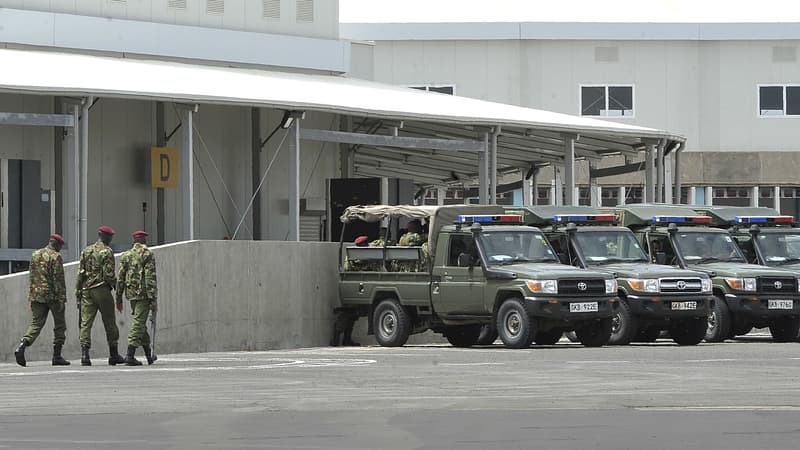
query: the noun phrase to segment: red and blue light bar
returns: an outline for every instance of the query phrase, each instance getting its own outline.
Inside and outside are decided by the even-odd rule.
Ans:
[[[554,216],[554,220],[556,223],[579,222],[585,223],[588,222],[614,222],[616,218],[613,214],[595,215],[580,215],[560,214]]]
[[[662,216],[653,216],[651,220],[654,223],[674,223],[697,224],[709,224],[712,222],[712,218],[709,216]]]
[[[793,216],[736,216],[734,219],[735,222],[741,224],[776,224],[780,223],[785,224],[791,224],[795,221]]]
[[[459,215],[457,219],[457,223],[475,223],[498,224],[509,224],[513,223],[516,224],[523,223],[522,216],[520,215],[504,214],[506,215]]]

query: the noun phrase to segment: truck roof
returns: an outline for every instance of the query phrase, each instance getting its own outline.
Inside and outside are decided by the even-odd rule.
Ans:
[[[459,215],[479,215],[484,214],[499,215],[504,213],[503,207],[493,205],[463,205],[428,206],[406,205],[367,205],[351,206],[346,209],[339,219],[345,224],[357,219],[368,222],[376,222],[388,218],[404,217],[409,218],[428,218],[429,222],[428,246],[431,254],[435,252],[439,232],[443,226],[454,223]]]
[[[746,225],[757,224],[762,226],[769,225],[786,225],[791,226],[794,221],[794,217],[780,214],[777,210],[767,207],[747,207],[725,206],[692,206],[692,209],[712,217],[714,226],[721,226]]]
[[[677,218],[674,222],[679,225],[682,224],[693,224],[692,220],[698,218],[705,218],[704,214],[699,213],[687,205],[656,204],[652,203],[645,203],[643,204],[619,205],[611,209],[617,216],[623,226],[644,226],[653,223],[655,217],[664,218],[663,223],[665,225],[669,222],[668,218],[672,217]]]
[[[555,224],[565,224],[572,222],[581,225],[606,226],[615,225],[615,216],[597,208],[586,206],[562,206],[545,205],[541,206],[527,206],[505,207],[506,212],[510,214],[521,214],[525,223],[529,225],[541,226]]]

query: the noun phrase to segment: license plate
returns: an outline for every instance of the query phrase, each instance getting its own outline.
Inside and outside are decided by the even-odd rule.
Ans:
[[[696,302],[694,301],[686,301],[684,302],[672,302],[671,305],[671,309],[674,310],[696,310],[697,306]]]
[[[793,300],[768,300],[768,309],[786,309],[790,310],[793,309]]]
[[[579,303],[570,303],[570,312],[574,312],[578,313],[585,312],[598,312],[598,302],[581,302]]]

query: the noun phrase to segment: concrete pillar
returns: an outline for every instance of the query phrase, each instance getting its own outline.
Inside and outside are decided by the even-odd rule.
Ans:
[[[300,223],[300,126],[300,119],[295,117],[290,126],[288,132],[288,156],[289,160],[288,164],[289,176],[288,190],[289,210],[289,223],[287,241],[299,241],[300,237],[299,225]]]
[[[488,181],[490,144],[489,146],[489,132],[484,133],[484,149],[479,162],[479,204],[485,205],[488,204],[488,197],[489,193],[487,185]]]
[[[539,169],[534,170],[531,180],[531,205],[538,205],[538,187],[539,189],[538,177]]]
[[[774,209],[779,213],[781,213],[781,187],[779,186],[774,186],[773,188],[774,206],[775,204]]]
[[[654,164],[656,149],[656,145],[648,144],[645,150],[645,172],[643,194],[643,203],[651,203],[655,201],[655,193]]]
[[[182,237],[185,240],[193,240],[195,237],[194,233],[195,229],[194,224],[194,198],[193,165],[194,161],[193,154],[193,115],[195,112],[195,106],[185,106],[180,108],[182,141],[181,148],[181,165],[182,171],[180,179],[182,198],[182,216],[183,220]]]
[[[713,187],[709,186],[708,186],[706,187],[705,188],[705,206],[709,206],[713,205]]]
[[[491,134],[490,141],[489,175],[490,183],[489,181],[490,190],[489,195],[491,205],[497,204],[497,144],[498,136],[502,130],[498,125]]]
[[[80,149],[80,190],[79,201],[80,205],[79,228],[80,238],[78,248],[78,256],[80,253],[80,249],[84,248],[88,242],[88,236],[87,232],[88,222],[88,194],[89,130],[89,111],[94,99],[90,96],[85,99],[81,106],[80,125],[79,133]]]
[[[561,170],[555,165],[553,165],[554,173],[554,182],[552,192],[551,204],[553,205],[560,206],[564,204],[563,188],[561,174]]]
[[[657,203],[663,203],[664,172],[664,155],[666,140],[661,140],[655,151],[655,177],[656,181],[654,198]]]
[[[696,193],[696,188],[695,186],[691,186],[690,188],[689,186],[688,198],[687,198],[689,206],[690,205],[695,205],[697,204]]]
[[[618,204],[621,205],[625,205],[626,203],[626,190],[625,186],[620,186],[618,189]]]
[[[564,135],[564,149],[565,153],[564,158],[564,189],[567,194],[564,200],[564,205],[576,205],[575,197],[575,150],[574,145],[575,141],[575,137],[573,136]]]
[[[261,197],[259,191],[261,175],[260,165],[261,153],[261,119],[260,108],[254,107],[250,109],[251,117],[251,178],[252,210],[253,240],[261,240]]]
[[[681,157],[684,146],[682,143],[681,146],[675,150],[674,155],[674,196],[678,205],[681,201],[681,191],[682,187],[681,174]]]
[[[68,251],[63,259],[67,261],[73,261],[78,259],[81,252],[79,223],[80,211],[80,183],[79,179],[80,165],[80,137],[79,126],[80,104],[72,104],[72,112],[75,126],[67,129],[69,139],[65,147],[66,153],[63,159],[63,185],[62,189],[63,195],[63,210],[64,237]],[[2,246],[7,247],[7,243]]]
[[[446,196],[446,189],[440,186],[436,188],[437,196],[437,205],[439,206],[443,206]]]
[[[528,206],[532,205],[532,191],[531,187],[532,183],[532,179],[526,179],[525,177],[526,173],[523,171],[521,174],[521,180],[522,202],[522,206]]]
[[[602,187],[597,184],[590,186],[590,205],[594,207],[602,207]]]
[[[664,192],[663,202],[669,204],[675,203],[679,203],[680,197],[680,193],[678,193],[678,200],[679,201],[675,202],[673,196],[672,168],[672,167],[672,154],[665,156],[663,165],[664,175],[664,183],[663,194]]]
[[[752,186],[751,191],[750,206],[754,207],[758,207],[760,198],[759,197],[759,190],[760,192],[759,186]]]

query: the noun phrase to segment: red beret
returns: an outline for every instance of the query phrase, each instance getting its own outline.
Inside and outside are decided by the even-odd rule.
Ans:
[[[52,234],[49,236],[51,240],[52,239],[57,241],[61,243],[62,245],[66,243],[65,242],[62,236],[58,234]]]
[[[98,228],[98,232],[110,235],[114,236],[115,232],[111,227],[106,226],[102,226]]]
[[[145,237],[149,236],[149,232],[148,234],[147,232],[142,230],[139,230],[132,233],[132,237],[136,238],[139,237]]]
[[[368,236],[358,236],[354,241],[355,244],[359,246],[361,245],[365,245],[369,239]]]

